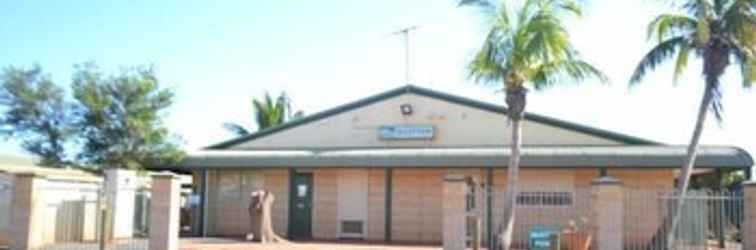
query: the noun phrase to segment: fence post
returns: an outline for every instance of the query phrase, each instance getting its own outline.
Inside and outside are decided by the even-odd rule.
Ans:
[[[742,235],[743,239],[743,250],[756,250],[756,182],[751,181],[743,184],[744,190],[744,195],[743,199],[744,205],[744,225]]]
[[[41,230],[38,215],[39,217],[40,193],[39,186],[42,178],[32,173],[20,173],[15,175],[14,174],[12,200],[10,205],[11,207],[10,225],[9,232],[10,236],[11,250],[29,250],[41,246]]]
[[[466,190],[466,183],[464,177],[460,175],[448,175],[444,178],[443,189],[443,250],[461,250],[466,249]]]
[[[161,174],[152,175],[152,185],[151,190],[152,196],[150,217],[149,246],[149,250],[176,250],[178,249],[180,197],[180,183],[178,177],[172,174]]]
[[[624,196],[621,182],[613,177],[605,176],[596,179],[592,181],[592,221],[594,224],[597,248],[599,250],[610,250],[623,249],[623,210]]]

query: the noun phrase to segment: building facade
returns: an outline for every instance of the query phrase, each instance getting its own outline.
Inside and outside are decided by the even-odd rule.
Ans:
[[[276,198],[273,208],[274,230],[288,238],[324,240],[353,239],[415,243],[440,243],[442,235],[443,177],[450,174],[472,177],[485,187],[476,206],[484,216],[483,231],[488,241],[502,215],[511,134],[503,107],[414,86],[406,86],[315,114],[246,136],[220,143],[190,154],[180,167],[192,171],[202,197],[202,231],[205,236],[241,236],[253,231],[247,214],[251,191],[263,188],[272,191]],[[562,214],[556,220],[565,224],[576,215],[558,211],[583,211],[587,209],[575,196],[599,176],[608,175],[619,179],[627,189],[671,190],[686,147],[664,144],[535,114],[526,114],[523,129],[521,184],[519,215],[525,217],[544,212]],[[702,146],[696,167],[701,171],[743,170],[749,173],[753,160],[744,150],[727,146]],[[550,201],[544,211],[527,208],[532,203],[531,195]],[[529,225],[521,225],[515,234],[524,234]]]

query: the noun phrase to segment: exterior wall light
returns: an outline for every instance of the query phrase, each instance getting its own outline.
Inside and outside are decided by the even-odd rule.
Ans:
[[[404,104],[400,105],[400,110],[402,114],[403,115],[407,116],[412,114],[413,112],[412,106],[409,104]]]

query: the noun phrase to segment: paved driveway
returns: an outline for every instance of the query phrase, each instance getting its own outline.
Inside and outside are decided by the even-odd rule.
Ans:
[[[417,245],[413,246],[403,245],[380,245],[355,242],[298,242],[269,244],[265,245],[255,242],[245,242],[231,239],[211,238],[182,238],[180,244],[180,250],[286,250],[290,249],[295,250],[440,250],[441,246],[425,246]]]

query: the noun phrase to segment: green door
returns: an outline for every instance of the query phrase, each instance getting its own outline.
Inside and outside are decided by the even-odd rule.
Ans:
[[[312,173],[292,173],[291,183],[292,181],[290,196],[291,197],[290,210],[289,237],[293,239],[307,239],[311,238],[312,204]]]

